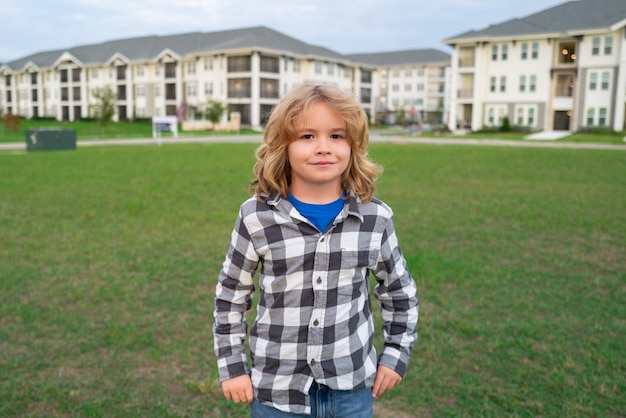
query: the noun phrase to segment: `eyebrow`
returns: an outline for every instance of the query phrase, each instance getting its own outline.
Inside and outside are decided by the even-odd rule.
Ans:
[[[304,127],[306,128],[294,130],[296,133],[307,132],[318,132],[319,130],[315,128],[308,128]],[[334,128],[330,130],[330,132],[335,133],[340,132],[347,133],[347,129],[345,128]]]

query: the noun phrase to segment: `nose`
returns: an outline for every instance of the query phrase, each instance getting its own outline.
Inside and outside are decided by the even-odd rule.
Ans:
[[[317,142],[317,145],[316,154],[321,155],[327,155],[331,153],[330,146],[331,142],[330,138],[324,137],[320,137]]]

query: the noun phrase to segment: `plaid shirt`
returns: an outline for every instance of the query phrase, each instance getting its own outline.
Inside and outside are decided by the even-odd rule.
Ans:
[[[216,290],[214,338],[220,379],[224,380],[250,373],[256,400],[280,410],[295,413],[310,413],[309,389],[314,381],[336,390],[373,388],[378,363],[384,365],[404,376],[411,350],[417,338],[418,302],[415,284],[409,273],[395,234],[391,209],[378,199],[364,204],[352,194],[347,199],[343,209],[324,233],[320,232],[286,200],[277,195],[264,202],[251,198],[242,204]],[[370,298],[369,274],[370,270],[378,282],[374,292],[381,305],[383,321],[384,347],[378,360],[373,345],[374,326]],[[256,269],[260,268],[259,285],[261,290],[255,322],[250,330],[252,370],[249,370],[244,342],[247,334],[245,312],[250,309],[255,288],[253,279]]]

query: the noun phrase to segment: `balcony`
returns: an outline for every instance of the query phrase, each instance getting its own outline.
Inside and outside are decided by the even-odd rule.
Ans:
[[[466,88],[462,88],[457,91],[457,98],[462,99],[470,99],[474,96],[472,87],[468,87]]]

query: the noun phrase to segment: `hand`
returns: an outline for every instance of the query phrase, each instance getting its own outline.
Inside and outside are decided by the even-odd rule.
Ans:
[[[378,366],[377,373],[372,392],[374,398],[377,398],[387,391],[398,385],[402,381],[402,377],[397,373],[393,370],[388,367],[382,365]]]
[[[222,382],[222,388],[224,395],[227,400],[231,400],[237,403],[244,402],[251,403],[254,398],[251,380],[249,375],[242,375],[240,376],[226,380]]]

